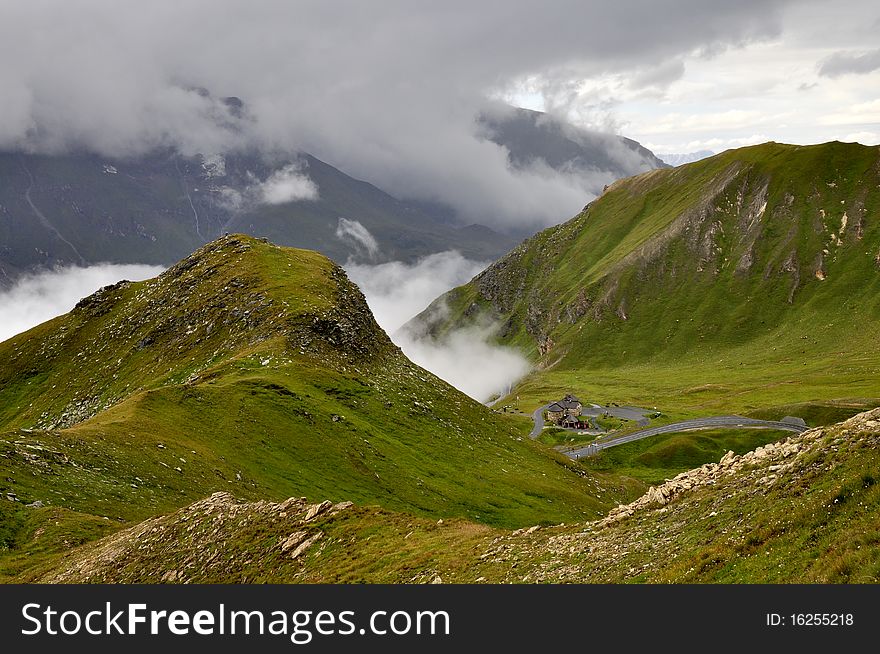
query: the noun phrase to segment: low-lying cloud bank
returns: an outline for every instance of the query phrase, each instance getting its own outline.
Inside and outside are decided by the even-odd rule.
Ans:
[[[493,330],[489,329],[463,329],[452,332],[441,340],[421,339],[399,332],[393,336],[394,341],[412,361],[443,379],[474,399],[485,402],[498,395],[507,394],[512,386],[529,372],[530,366],[527,360],[515,350],[490,344],[489,339]]]
[[[0,292],[0,342],[71,310],[79,300],[91,294],[100,288],[124,279],[138,281],[158,275],[164,269],[159,266],[135,264],[126,265],[101,264],[87,267],[66,267],[22,277],[10,290]]]
[[[357,264],[350,261],[344,266],[350,278],[361,288],[377,321],[392,336],[410,319],[425,309],[436,298],[451,289],[465,283],[486,267],[487,263],[468,260],[455,250],[428,255],[412,265],[397,261],[375,265]]]
[[[430,255],[413,264],[394,262],[372,265],[349,263],[345,266],[350,278],[361,288],[378,322],[410,359],[475,399],[485,401],[500,393],[504,393],[529,370],[529,362],[514,350],[490,344],[491,327],[458,330],[439,340],[420,338],[401,328],[407,321],[425,309],[434,299],[447,291],[468,281],[487,265],[483,262],[470,261],[454,250]]]

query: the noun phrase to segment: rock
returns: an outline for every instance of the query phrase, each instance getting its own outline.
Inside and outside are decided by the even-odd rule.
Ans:
[[[311,506],[308,510],[304,519],[304,521],[308,522],[327,510],[327,509],[331,508],[332,504],[329,500],[325,500],[318,504]]]
[[[431,581],[430,584],[442,584],[443,582],[441,576],[438,574],[436,574]]]
[[[322,537],[323,533],[322,532],[318,532],[300,543],[290,554],[290,559],[296,559],[300,556],[313,544]],[[301,534],[305,532],[297,532]]]
[[[308,536],[308,531],[298,531],[289,535],[281,544],[281,549],[282,553],[286,553],[290,549],[295,547],[302,543]]]
[[[737,457],[735,453],[731,449],[723,456],[719,463],[720,467],[727,467],[731,466]]]
[[[663,491],[657,487],[651,486],[643,497],[646,504],[655,504],[665,505],[668,500]]]
[[[291,509],[299,510],[307,504],[307,498],[299,498],[291,497],[286,500],[280,504],[278,508],[282,512],[286,512]]]
[[[39,500],[37,500],[25,506],[28,508],[40,508],[44,507],[44,503]]]

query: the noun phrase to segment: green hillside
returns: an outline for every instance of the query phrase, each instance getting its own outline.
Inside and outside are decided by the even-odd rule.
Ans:
[[[38,576],[23,577],[46,582],[193,582],[554,583],[880,583],[880,485],[876,484],[880,455],[880,409],[827,429],[816,429],[738,456],[731,452],[712,463],[677,476],[598,521],[508,531],[459,519],[441,522],[343,503],[311,505],[294,498],[281,503],[241,501],[227,493],[213,495],[170,515],[150,520],[74,551]]]
[[[523,405],[537,406],[572,390],[588,400],[657,407],[672,417],[736,412],[780,416],[793,413],[817,425],[877,404],[880,393],[880,223],[880,148],[834,142],[815,146],[768,144],[731,151],[678,168],[658,170],[617,182],[572,220],[529,239],[466,285],[447,293],[408,326],[432,337],[464,325],[491,321],[498,326],[497,341],[519,348],[533,360],[537,369],[514,390]]]
[[[0,344],[0,570],[7,575],[127,524],[173,510],[214,492],[225,491],[249,499],[309,498],[353,501],[435,519],[457,516],[500,527],[555,523],[597,516],[640,487],[636,482],[625,488],[599,474],[589,474],[522,437],[515,426],[408,361],[377,326],[361,294],[340,268],[318,253],[281,247],[237,234],[211,243],[152,281],[116,284],[84,300],[71,312]]]

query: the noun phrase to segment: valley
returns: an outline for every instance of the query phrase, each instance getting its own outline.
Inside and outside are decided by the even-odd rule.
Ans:
[[[379,327],[358,287],[326,256],[241,234],[220,236],[150,281],[115,283],[80,301],[72,311],[0,344],[0,580],[66,582],[444,582],[863,581],[877,578],[875,476],[880,398],[880,269],[877,265],[878,149],[838,144],[804,147],[765,144],[618,181],[574,219],[530,238],[470,281],[438,299],[404,329],[427,340],[474,326],[493,329],[493,343],[528,355],[533,370],[488,408],[410,362]],[[545,415],[571,416],[575,429],[543,428]]]
[[[405,328],[430,339],[469,325],[495,325],[495,342],[528,354],[534,369],[513,390],[525,414],[573,389],[603,405],[657,406],[670,422],[730,414],[773,420],[796,415],[812,426],[847,417],[880,404],[880,264],[880,224],[875,220],[880,202],[880,153],[876,147],[837,143],[803,147],[770,143],[731,151],[672,169],[658,170],[617,182],[573,220],[531,237],[469,283],[444,295]]]

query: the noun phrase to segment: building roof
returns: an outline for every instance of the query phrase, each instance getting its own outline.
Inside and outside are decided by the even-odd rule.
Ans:
[[[566,408],[559,403],[560,402],[555,402],[547,407],[547,411],[552,412],[563,412]]]

